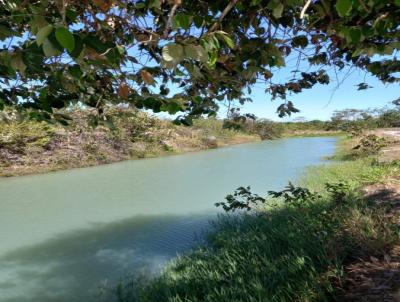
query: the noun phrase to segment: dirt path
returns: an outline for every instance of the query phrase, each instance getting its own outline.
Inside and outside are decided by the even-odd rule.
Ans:
[[[381,150],[381,154],[378,159],[382,162],[389,162],[395,160],[400,160],[400,128],[393,128],[391,129],[379,129],[374,131],[374,134],[392,140],[397,142]]]
[[[338,301],[367,302],[400,302],[400,245],[396,245],[391,250],[377,258],[372,256],[368,259],[361,259],[350,264],[344,268],[345,276],[341,288],[343,292]],[[377,206],[384,205],[388,206],[387,219],[396,219],[400,225],[400,175],[396,175],[384,183],[369,185],[363,188],[365,198],[375,203]],[[391,140],[396,142],[382,150],[378,158],[379,162],[390,162],[394,160],[400,160],[400,128],[382,129],[376,130],[371,133]]]

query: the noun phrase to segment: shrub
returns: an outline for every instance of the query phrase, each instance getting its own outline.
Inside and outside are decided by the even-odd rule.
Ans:
[[[362,155],[372,155],[376,154],[383,148],[387,146],[388,146],[389,142],[388,140],[382,137],[380,137],[374,134],[368,134],[370,135],[363,136],[360,140],[358,145],[353,148],[354,150],[358,150],[358,152]]]
[[[280,123],[278,123],[265,119],[261,119],[263,120],[257,120],[254,125],[254,131],[259,135],[262,140],[278,138],[281,137],[282,134],[284,130],[284,126]]]
[[[55,127],[45,122],[28,121],[19,122],[3,123],[0,124],[0,148],[9,150],[15,153],[24,153],[26,149],[33,148],[43,148],[47,147],[51,139],[54,135],[56,131]]]

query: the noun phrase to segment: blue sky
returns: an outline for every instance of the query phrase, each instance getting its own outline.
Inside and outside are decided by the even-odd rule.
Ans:
[[[365,73],[355,70],[336,90],[333,96],[332,95],[338,82],[335,81],[328,85],[319,85],[309,90],[305,90],[301,93],[288,97],[301,112],[293,115],[289,118],[280,119],[276,113],[276,108],[282,101],[278,99],[271,102],[271,96],[264,92],[264,85],[258,85],[253,88],[253,92],[250,96],[254,102],[243,105],[241,111],[244,113],[254,113],[257,117],[267,118],[278,121],[290,120],[297,117],[304,117],[309,120],[316,119],[325,120],[329,119],[334,111],[349,108],[361,109],[376,108],[381,108],[388,105],[392,101],[400,97],[400,84],[384,85],[374,77],[368,76],[364,77]],[[364,81],[374,88],[358,91],[356,85]],[[225,109],[221,108],[221,114],[222,116]],[[339,76],[343,78],[344,74]]]
[[[300,112],[292,115],[291,117],[279,118],[276,112],[277,107],[283,102],[279,98],[271,102],[271,95],[265,92],[265,85],[259,84],[253,86],[252,92],[249,96],[254,101],[241,106],[234,107],[240,107],[242,113],[252,113],[261,118],[267,118],[276,121],[290,121],[298,117],[304,117],[308,120],[318,119],[321,120],[329,120],[335,110],[350,109],[365,109],[382,108],[386,106],[391,107],[391,102],[400,97],[400,84],[384,84],[374,77],[367,75],[359,70],[355,70],[338,86],[335,77],[331,75],[331,84],[327,85],[317,85],[298,94],[290,95],[287,99],[293,102]],[[356,85],[362,82],[365,82],[374,88],[358,91]],[[217,115],[222,118],[226,117],[227,108],[222,105]],[[287,70],[282,70],[279,78],[286,79],[290,76]],[[157,116],[170,119],[175,117],[180,114],[172,116],[165,113],[158,113]],[[341,82],[345,76],[345,72],[338,75]]]

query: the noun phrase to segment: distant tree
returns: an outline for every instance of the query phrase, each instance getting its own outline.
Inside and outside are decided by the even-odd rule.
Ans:
[[[400,98],[397,99],[392,102],[393,104],[394,105],[395,105],[397,110],[400,110]]]
[[[366,111],[357,109],[346,109],[342,110],[338,110],[334,111],[332,116],[331,118],[332,120],[345,121],[355,121],[367,116],[368,114]]]
[[[293,122],[298,123],[302,123],[307,121],[307,119],[303,116],[299,116],[301,117],[297,117],[293,119]]]

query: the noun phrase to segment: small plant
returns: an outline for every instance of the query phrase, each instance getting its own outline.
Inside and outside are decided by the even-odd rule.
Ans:
[[[240,187],[232,194],[227,195],[225,198],[227,202],[223,202],[215,203],[216,207],[222,206],[226,212],[244,209],[248,211],[252,209],[252,205],[256,205],[259,203],[265,203],[266,199],[261,197],[256,194],[253,194],[250,190],[250,186],[245,187]]]
[[[240,187],[235,190],[234,194],[230,194],[226,196],[227,202],[220,202],[215,204],[217,207],[221,205],[226,212],[244,209],[248,211],[260,203],[265,204],[267,200],[266,198],[263,198],[256,194],[253,194],[250,190],[250,186],[245,187]],[[277,191],[268,191],[268,196],[274,199],[282,199],[286,203],[294,205],[301,205],[305,203],[314,201],[322,196],[317,193],[313,192],[306,188],[302,187],[298,187],[294,186],[290,181],[288,185],[284,190],[276,192]]]
[[[374,134],[370,134],[361,138],[359,144],[352,149],[357,150],[362,154],[365,155],[373,155],[378,153],[381,149],[385,147],[389,144],[388,140],[382,137],[380,137]]]
[[[273,139],[281,137],[284,130],[284,128],[282,124],[265,119],[260,119],[262,120],[257,120],[254,125],[255,132],[259,135],[262,140]]]
[[[268,191],[268,195],[269,195],[274,198],[283,198],[284,202],[287,203],[291,204],[300,205],[305,203],[314,201],[321,197],[318,193],[310,191],[310,190],[304,187],[298,187],[294,186],[290,181],[289,183],[285,188],[284,190],[276,192],[274,191]]]
[[[340,183],[326,183],[325,185],[326,191],[330,193],[333,201],[337,204],[341,204],[345,203],[346,200],[350,191],[350,185],[346,183],[338,182]]]

